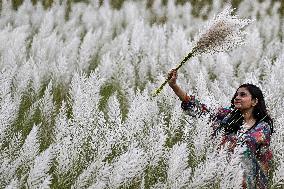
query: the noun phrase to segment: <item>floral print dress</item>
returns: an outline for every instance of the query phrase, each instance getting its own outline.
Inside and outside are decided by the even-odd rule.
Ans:
[[[240,146],[242,150],[240,153],[242,162],[245,166],[243,172],[242,184],[242,188],[253,189],[264,189],[268,188],[268,177],[269,165],[272,158],[272,153],[270,149],[269,150],[271,136],[271,132],[269,124],[263,121],[260,121],[251,128],[247,130],[242,126],[238,128],[236,133],[230,132],[224,132],[220,146],[228,143],[232,143]],[[225,121],[226,117],[229,113],[233,111],[231,108],[222,108],[218,109],[217,113],[213,113],[205,105],[200,103],[194,96],[187,96],[185,100],[182,102],[181,107],[185,112],[187,114],[194,117],[199,117],[205,114],[210,114],[213,121],[212,127],[214,132],[213,136],[220,127],[219,127],[222,122]]]

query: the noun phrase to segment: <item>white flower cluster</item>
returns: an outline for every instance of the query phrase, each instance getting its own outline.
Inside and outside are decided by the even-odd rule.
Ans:
[[[243,44],[246,32],[242,29],[250,23],[251,23],[251,19],[240,19],[236,16],[232,16],[233,8],[232,10],[228,5],[221,13],[216,16],[210,21],[208,22],[206,26],[200,34],[192,51],[195,54],[210,53],[212,54],[218,52],[228,51]]]

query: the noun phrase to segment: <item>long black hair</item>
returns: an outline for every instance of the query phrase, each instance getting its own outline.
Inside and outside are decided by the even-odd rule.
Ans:
[[[258,102],[254,108],[252,113],[254,118],[256,119],[256,121],[255,126],[259,121],[264,121],[269,124],[271,132],[272,134],[273,132],[273,121],[271,117],[269,115],[266,106],[263,94],[260,88],[252,84],[247,83],[239,86],[239,88],[245,88],[248,90],[252,97],[252,99],[257,99]],[[235,99],[237,95],[237,93],[235,93],[231,101],[231,109],[233,109],[233,111],[225,117],[225,118],[221,123],[225,129],[226,132],[233,133],[231,132],[236,133],[240,128],[240,127],[243,123],[244,118],[239,110],[235,109],[234,102]]]

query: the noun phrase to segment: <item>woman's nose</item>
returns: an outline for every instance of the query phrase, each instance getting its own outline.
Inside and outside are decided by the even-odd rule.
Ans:
[[[240,97],[237,95],[235,98],[235,100],[240,100]]]

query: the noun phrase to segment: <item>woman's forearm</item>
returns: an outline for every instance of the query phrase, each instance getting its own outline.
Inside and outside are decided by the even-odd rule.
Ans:
[[[177,96],[178,96],[181,101],[185,101],[186,99],[187,93],[176,84],[172,85],[169,86],[173,89],[173,90]]]
[[[171,88],[172,88],[175,93],[179,98],[181,101],[185,101],[187,96],[186,92],[179,87],[176,82],[177,78],[177,71],[174,69],[172,69],[168,74],[168,83]]]

